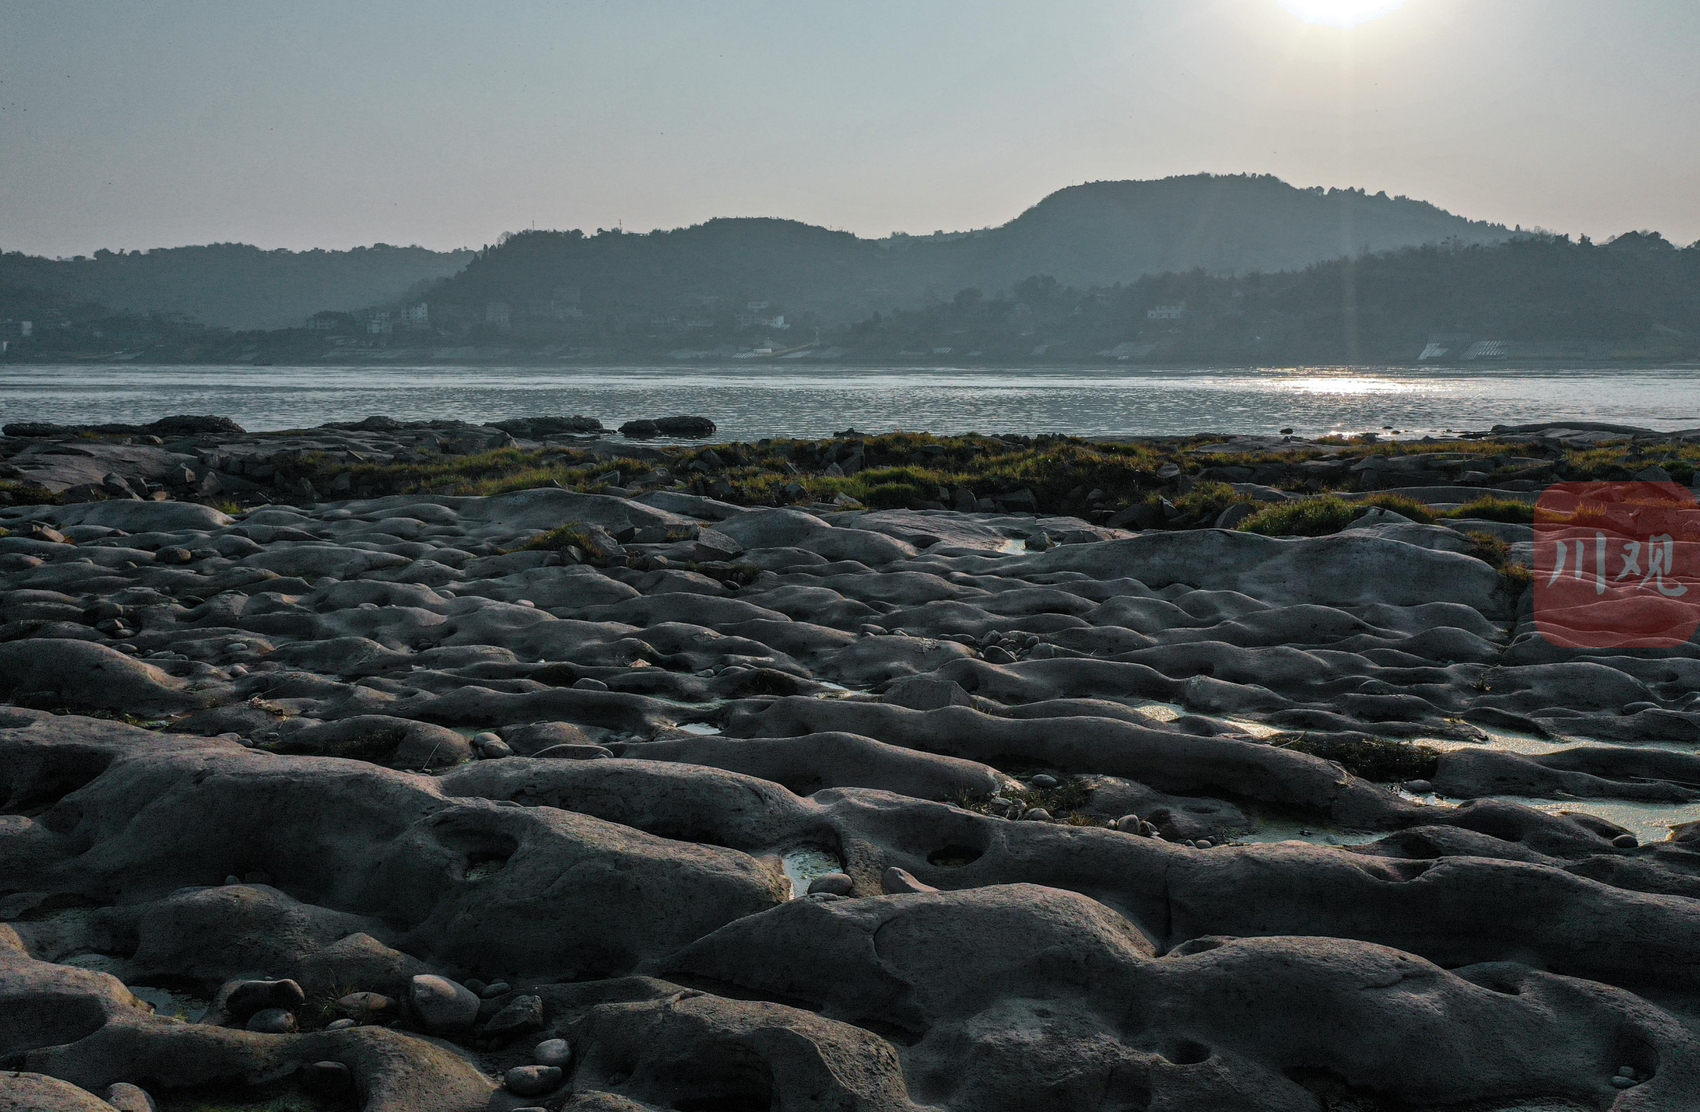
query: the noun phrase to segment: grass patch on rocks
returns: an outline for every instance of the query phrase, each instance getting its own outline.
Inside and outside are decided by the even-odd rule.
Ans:
[[[577,521],[569,521],[554,527],[507,551],[548,551],[560,553],[567,563],[585,563],[602,566],[626,561],[623,551],[613,536],[596,524]]]
[[[1510,548],[1508,543],[1492,534],[1480,531],[1472,531],[1465,533],[1472,546],[1467,554],[1498,569],[1506,563]]]
[[[1500,576],[1499,591],[1508,601],[1515,602],[1533,581],[1533,574],[1530,568],[1510,558],[1510,545],[1494,535],[1480,531],[1471,531],[1465,534],[1470,539],[1472,547],[1467,554],[1492,566]]]
[[[1393,494],[1378,494],[1362,500],[1347,500],[1334,495],[1324,495],[1297,501],[1274,504],[1254,514],[1239,524],[1239,530],[1270,536],[1321,536],[1340,532],[1375,506],[1386,509],[1419,523],[1433,523],[1435,515],[1424,505],[1406,497]]]
[[[0,480],[0,504],[23,505],[56,505],[63,504],[64,500],[62,496],[34,483],[9,480]]]
[[[561,524],[527,541],[511,551],[561,551],[572,545],[584,550],[591,544],[592,535],[588,526],[582,522],[574,521]]]
[[[1385,783],[1400,782],[1413,779],[1431,779],[1438,770],[1440,750],[1419,743],[1371,737],[1353,736],[1315,737],[1305,734],[1276,738],[1271,744],[1337,762],[1354,775],[1366,780]]]
[[[1091,799],[1091,788],[1085,779],[1053,771],[1050,775],[1058,781],[1056,787],[1039,787],[1025,783],[1018,787],[999,792],[997,796],[972,796],[960,792],[951,800],[955,805],[980,814],[1008,817],[1005,806],[998,800],[1011,800],[1019,804],[1022,810],[1043,809],[1051,815],[1053,820],[1067,825],[1104,827],[1110,825],[1105,820],[1085,810]],[[1008,768],[1001,769],[1015,775],[1026,775],[1033,770],[1023,764],[1024,772],[1017,773]]]
[[[1534,507],[1532,503],[1489,496],[1477,499],[1441,514],[1445,518],[1462,518],[1509,523],[1532,524],[1534,520]]]
[[[1211,481],[1200,483],[1171,501],[1179,514],[1178,521],[1190,521],[1211,524],[1231,505],[1238,502],[1250,502],[1250,498],[1237,492],[1226,482]]]

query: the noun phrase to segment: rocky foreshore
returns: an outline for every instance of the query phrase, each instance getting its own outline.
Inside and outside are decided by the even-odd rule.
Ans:
[[[1535,493],[1556,478],[1694,479],[1695,439],[1608,426],[1527,426],[1426,444],[1220,436],[1106,445],[1058,438],[885,436],[703,445],[708,427],[554,417],[490,423],[367,421],[260,435],[210,417],[94,429],[8,424],[0,448],[0,1110],[245,1108],[406,1110],[1123,1112],[1694,1109],[1700,1081],[1700,824],[1700,651],[1557,649],[1534,632],[1527,570]]]

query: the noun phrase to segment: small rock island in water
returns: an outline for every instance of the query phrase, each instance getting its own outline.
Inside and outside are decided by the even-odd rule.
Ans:
[[[88,428],[9,424],[0,455],[0,1053],[5,1109],[210,1108],[738,1112],[1695,1109],[1700,1101],[1700,761],[1700,660],[1693,648],[1558,649],[1534,631],[1530,569],[1536,496],[1560,479],[1694,480],[1700,438],[1610,426],[1524,426],[1430,442],[1239,437],[1126,440],[891,434],[725,444],[706,418],[636,420],[614,434],[592,418],[532,417],[478,424],[380,419],[257,435],[214,417]]]

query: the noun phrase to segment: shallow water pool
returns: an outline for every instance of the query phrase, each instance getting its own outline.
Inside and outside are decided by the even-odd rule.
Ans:
[[[843,865],[835,855],[818,847],[801,847],[785,852],[781,858],[782,868],[792,887],[791,898],[795,899],[806,894],[810,883],[821,876],[842,871]]]

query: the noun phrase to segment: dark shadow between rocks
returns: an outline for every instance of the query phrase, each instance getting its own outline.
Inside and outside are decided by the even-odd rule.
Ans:
[[[8,1000],[6,1008],[0,1011],[0,1060],[37,1047],[74,1043],[101,1029],[108,1019],[98,999],[55,994],[11,996]]]
[[[12,765],[0,765],[0,813],[34,817],[46,812],[70,794],[86,786],[103,773],[112,763],[113,753],[75,747],[54,747],[43,750],[33,769]]]
[[[964,867],[973,863],[983,856],[983,850],[958,844],[949,844],[930,852],[927,856],[928,863],[941,868],[957,868]]]
[[[733,1043],[717,1046],[713,1054],[692,1054],[660,1064],[644,1079],[646,1094],[659,1096],[673,1112],[769,1112],[774,1107],[775,1091],[772,1069],[758,1053]]]
[[[358,1095],[351,1087],[344,1093],[320,1092],[308,1093],[287,1080],[265,1085],[249,1085],[238,1079],[186,1088],[167,1088],[151,1078],[136,1083],[145,1091],[154,1097],[158,1112],[359,1112],[362,1106]]]

